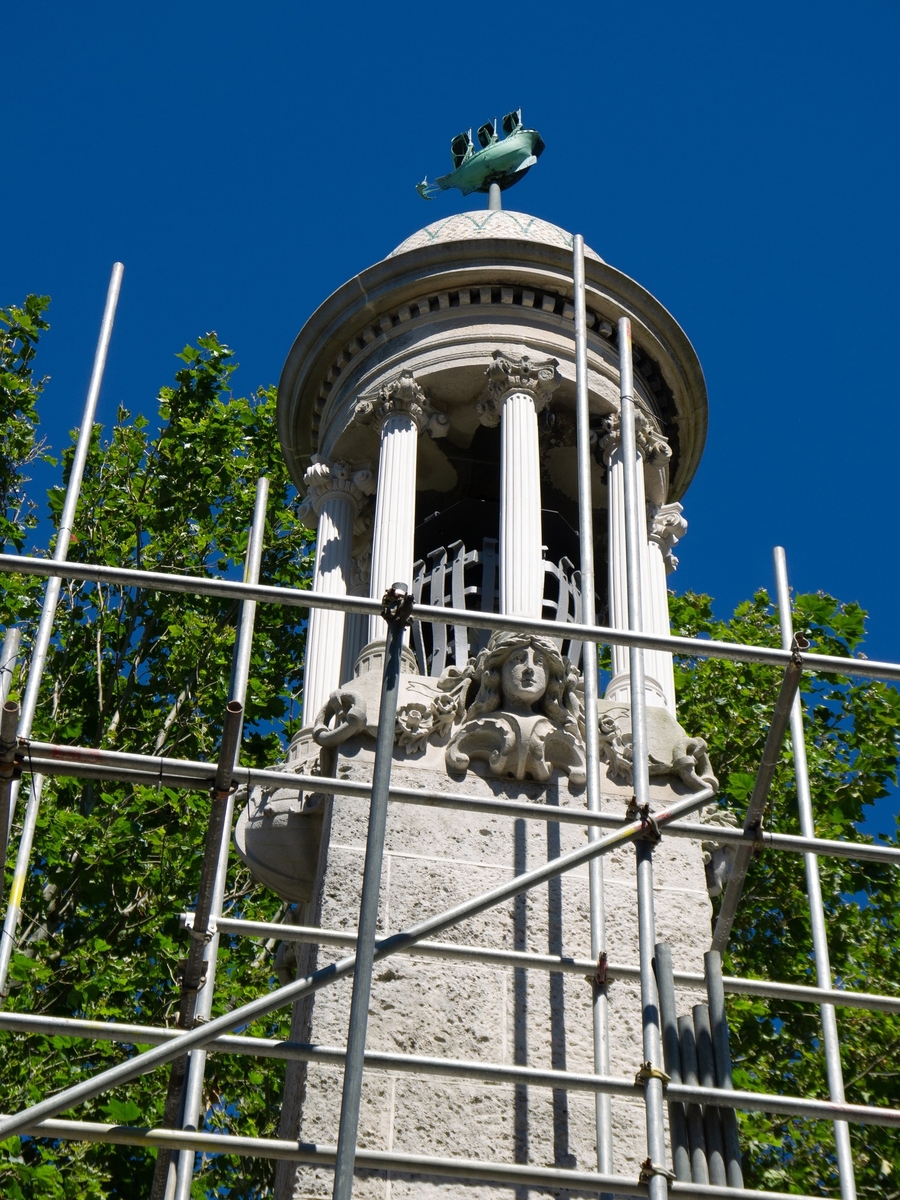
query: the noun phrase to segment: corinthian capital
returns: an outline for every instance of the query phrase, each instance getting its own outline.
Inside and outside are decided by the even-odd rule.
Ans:
[[[528,356],[516,359],[498,350],[493,353],[493,361],[485,371],[488,381],[488,396],[475,407],[482,424],[493,427],[499,424],[503,401],[511,392],[525,392],[533,398],[536,411],[540,412],[547,404],[561,381],[557,368],[557,359],[533,360]]]
[[[664,468],[671,458],[672,452],[667,439],[655,426],[651,419],[636,406],[634,410],[635,424],[635,439],[636,447],[645,464]],[[621,417],[618,411],[608,415],[605,420],[605,432],[601,440],[601,446],[607,465],[612,454],[621,445]]]
[[[687,531],[687,523],[682,514],[684,510],[679,502],[661,505],[651,505],[648,509],[648,538],[661,548],[668,574],[677,568],[678,559],[672,552],[674,547]]]
[[[404,371],[397,378],[382,386],[377,395],[360,399],[355,406],[354,419],[361,424],[374,424],[379,430],[389,417],[402,414],[411,417],[420,435],[427,432],[434,438],[444,436],[448,431],[450,422],[447,416],[433,407],[422,388],[417,383],[412,372]]]
[[[340,460],[330,463],[316,454],[304,475],[304,482],[307,492],[299,511],[300,518],[310,529],[317,526],[322,506],[327,498],[337,495],[347,497],[353,502],[355,519],[366,500],[375,490],[375,480],[371,470],[366,466],[353,467],[346,462]]]

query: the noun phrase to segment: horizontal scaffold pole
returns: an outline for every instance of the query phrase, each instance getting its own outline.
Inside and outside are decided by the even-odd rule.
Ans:
[[[497,950],[467,944],[421,941],[407,951],[414,956],[474,962],[495,966],[532,969],[593,977],[598,969],[594,960],[510,950]],[[900,1015],[900,997],[833,988],[826,990],[815,987],[752,978],[723,976],[725,992],[820,1005],[825,1000],[838,1006],[866,1009]],[[219,918],[214,925],[223,934],[341,947],[355,945],[356,930],[336,930],[310,926],[302,926]],[[638,966],[610,963],[606,964],[609,980],[638,980]],[[674,981],[679,987],[704,987],[707,979],[702,973],[674,971]],[[194,913],[184,913],[181,918],[185,927],[191,927]],[[5,1027],[0,1013],[0,1028]]]
[[[24,556],[0,554],[0,572],[49,576],[158,591],[220,597],[233,601],[246,599],[292,607],[325,609],[374,616],[381,615],[381,601],[361,598],[204,577],[77,563],[65,563]],[[685,657],[717,658],[786,668],[793,658],[791,650],[704,639],[661,635],[566,622],[566,636],[574,640],[666,651]],[[412,619],[493,631],[530,632],[559,636],[559,622],[416,604],[411,609]],[[900,681],[900,663],[804,653],[803,670]]]
[[[29,741],[27,758],[19,764],[49,776],[75,777],[202,791],[209,790],[216,766],[207,762]],[[749,841],[755,846],[803,854],[811,851],[821,855],[900,866],[900,850],[871,843],[859,843],[768,832],[748,833],[736,828],[679,821],[666,826],[667,835],[737,847]],[[390,799],[395,802],[431,807],[466,810],[491,815],[609,828],[620,828],[623,818],[610,811],[595,813],[581,808],[544,805],[391,785]],[[368,800],[371,788],[369,782],[237,766],[233,775],[236,786],[285,788]]]
[[[151,1129],[77,1121],[48,1120],[29,1127],[26,1131],[31,1136],[73,1141],[194,1150],[208,1155],[223,1154],[293,1161],[321,1167],[334,1166],[336,1146],[279,1140],[163,1129]],[[490,1182],[501,1184],[594,1192],[613,1189],[618,1196],[647,1198],[648,1188],[632,1178],[551,1167],[497,1163],[471,1159],[449,1158],[358,1148],[355,1165],[361,1170],[383,1171]],[[671,1195],[679,1200],[814,1200],[812,1196],[748,1189],[738,1189],[678,1182],[668,1184]]]

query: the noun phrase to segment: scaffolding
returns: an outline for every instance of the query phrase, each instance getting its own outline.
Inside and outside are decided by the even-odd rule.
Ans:
[[[0,1029],[25,1035],[46,1033],[151,1047],[0,1121],[0,1141],[16,1134],[160,1149],[154,1194],[188,1198],[196,1151],[334,1167],[336,1200],[350,1200],[355,1169],[402,1172],[435,1178],[664,1200],[676,1198],[784,1196],[743,1188],[735,1109],[832,1121],[842,1199],[856,1196],[848,1126],[868,1123],[900,1128],[900,1109],[845,1102],[835,1010],[838,1006],[900,1014],[900,997],[835,988],[829,958],[817,858],[836,857],[900,866],[900,849],[816,837],[806,761],[799,685],[803,671],[898,681],[900,664],[814,654],[792,629],[785,553],[776,548],[774,566],[783,645],[771,647],[643,633],[635,481],[639,458],[635,445],[630,322],[619,321],[621,415],[625,470],[628,629],[598,626],[594,614],[583,241],[574,246],[578,467],[583,619],[566,625],[566,636],[588,645],[629,648],[635,799],[625,818],[602,811],[597,740],[597,655],[583,654],[588,772],[585,810],[549,808],[534,803],[398,787],[391,780],[394,723],[404,631],[410,621],[559,636],[558,623],[414,603],[409,584],[392,587],[382,601],[268,586],[259,582],[268,482],[259,480],[243,582],[67,562],[67,555],[122,274],[120,263],[114,269],[53,559],[0,554],[0,570],[48,579],[22,709],[7,700],[19,631],[9,630],[0,659],[0,821],[5,849],[23,771],[32,776],[0,946],[0,994],[5,994],[45,777],[72,776],[209,792],[209,821],[196,910],[181,917],[190,940],[177,1029],[0,1011]],[[232,599],[241,605],[221,747],[215,763],[45,743],[30,737],[62,579]],[[388,630],[375,761],[371,782],[239,766],[239,753],[257,604],[329,609],[385,618]],[[593,977],[594,1070],[591,1074],[366,1050],[366,1018],[374,964],[391,955],[407,954]],[[596,1097],[597,1171],[365,1150],[356,1145],[363,1071],[383,1070],[588,1092]],[[645,649],[773,666],[784,672],[743,829],[719,827],[690,819],[714,794],[706,787],[654,813],[650,808],[643,659]],[[341,930],[237,920],[222,916],[235,790],[257,785],[346,796],[369,806],[368,834],[358,929]],[[432,806],[517,820],[577,823],[588,830],[587,844],[394,934],[376,936],[376,918],[388,804]],[[217,1052],[335,1064],[344,1068],[339,1135],[335,1146],[200,1132],[206,1054]],[[722,975],[721,962],[750,858],[765,849],[804,856],[817,986]],[[829,1100],[751,1092],[732,1086],[724,994],[786,999],[819,1007]],[[669,949],[654,939],[653,851],[662,838],[688,838],[732,848],[736,855],[703,973],[673,971]],[[590,868],[591,956],[580,959],[435,940],[462,922],[584,864]],[[215,1018],[210,1018],[221,935],[270,938],[344,948],[345,957]],[[351,975],[353,986],[347,1046],[334,1047],[235,1035],[234,1030]],[[630,842],[636,847],[640,963],[605,963],[603,980],[597,972],[604,941],[602,857]],[[168,1063],[165,1126],[153,1129],[60,1119],[60,1113]],[[610,1076],[605,979],[639,981],[643,1024],[642,1065],[635,1078]],[[644,1099],[648,1154],[638,1179],[613,1174],[609,1101],[612,1096]],[[788,732],[792,745],[802,835],[781,834],[762,828],[766,797]],[[674,986],[706,987],[710,1005],[693,1032],[675,1013]]]

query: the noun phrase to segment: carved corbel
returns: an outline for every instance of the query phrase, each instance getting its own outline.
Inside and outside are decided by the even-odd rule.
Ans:
[[[545,408],[561,381],[557,359],[534,360],[527,356],[517,359],[498,350],[493,352],[493,360],[485,372],[488,382],[487,396],[475,406],[482,425],[491,426],[499,425],[504,399],[513,392],[524,392],[532,397],[536,412],[540,412]]]
[[[409,416],[415,424],[419,434],[429,433],[433,439],[442,437],[449,431],[450,420],[445,414],[434,408],[423,389],[418,385],[411,371],[403,371],[397,378],[383,385],[376,395],[362,398],[355,405],[354,420],[359,424],[375,426],[379,433],[384,423],[389,417],[401,414]]]
[[[687,522],[684,518],[682,505],[678,503],[648,506],[648,539],[659,546],[663,555],[667,573],[674,572],[678,564],[678,559],[672,552],[674,547],[687,531]]]

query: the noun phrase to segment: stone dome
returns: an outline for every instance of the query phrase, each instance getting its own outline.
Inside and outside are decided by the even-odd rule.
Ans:
[[[480,210],[455,214],[441,219],[416,232],[402,242],[387,258],[391,258],[427,245],[477,239],[498,239],[536,242],[572,250],[573,235],[553,224],[537,217],[508,210]],[[600,262],[604,261],[586,245],[585,256]]]

